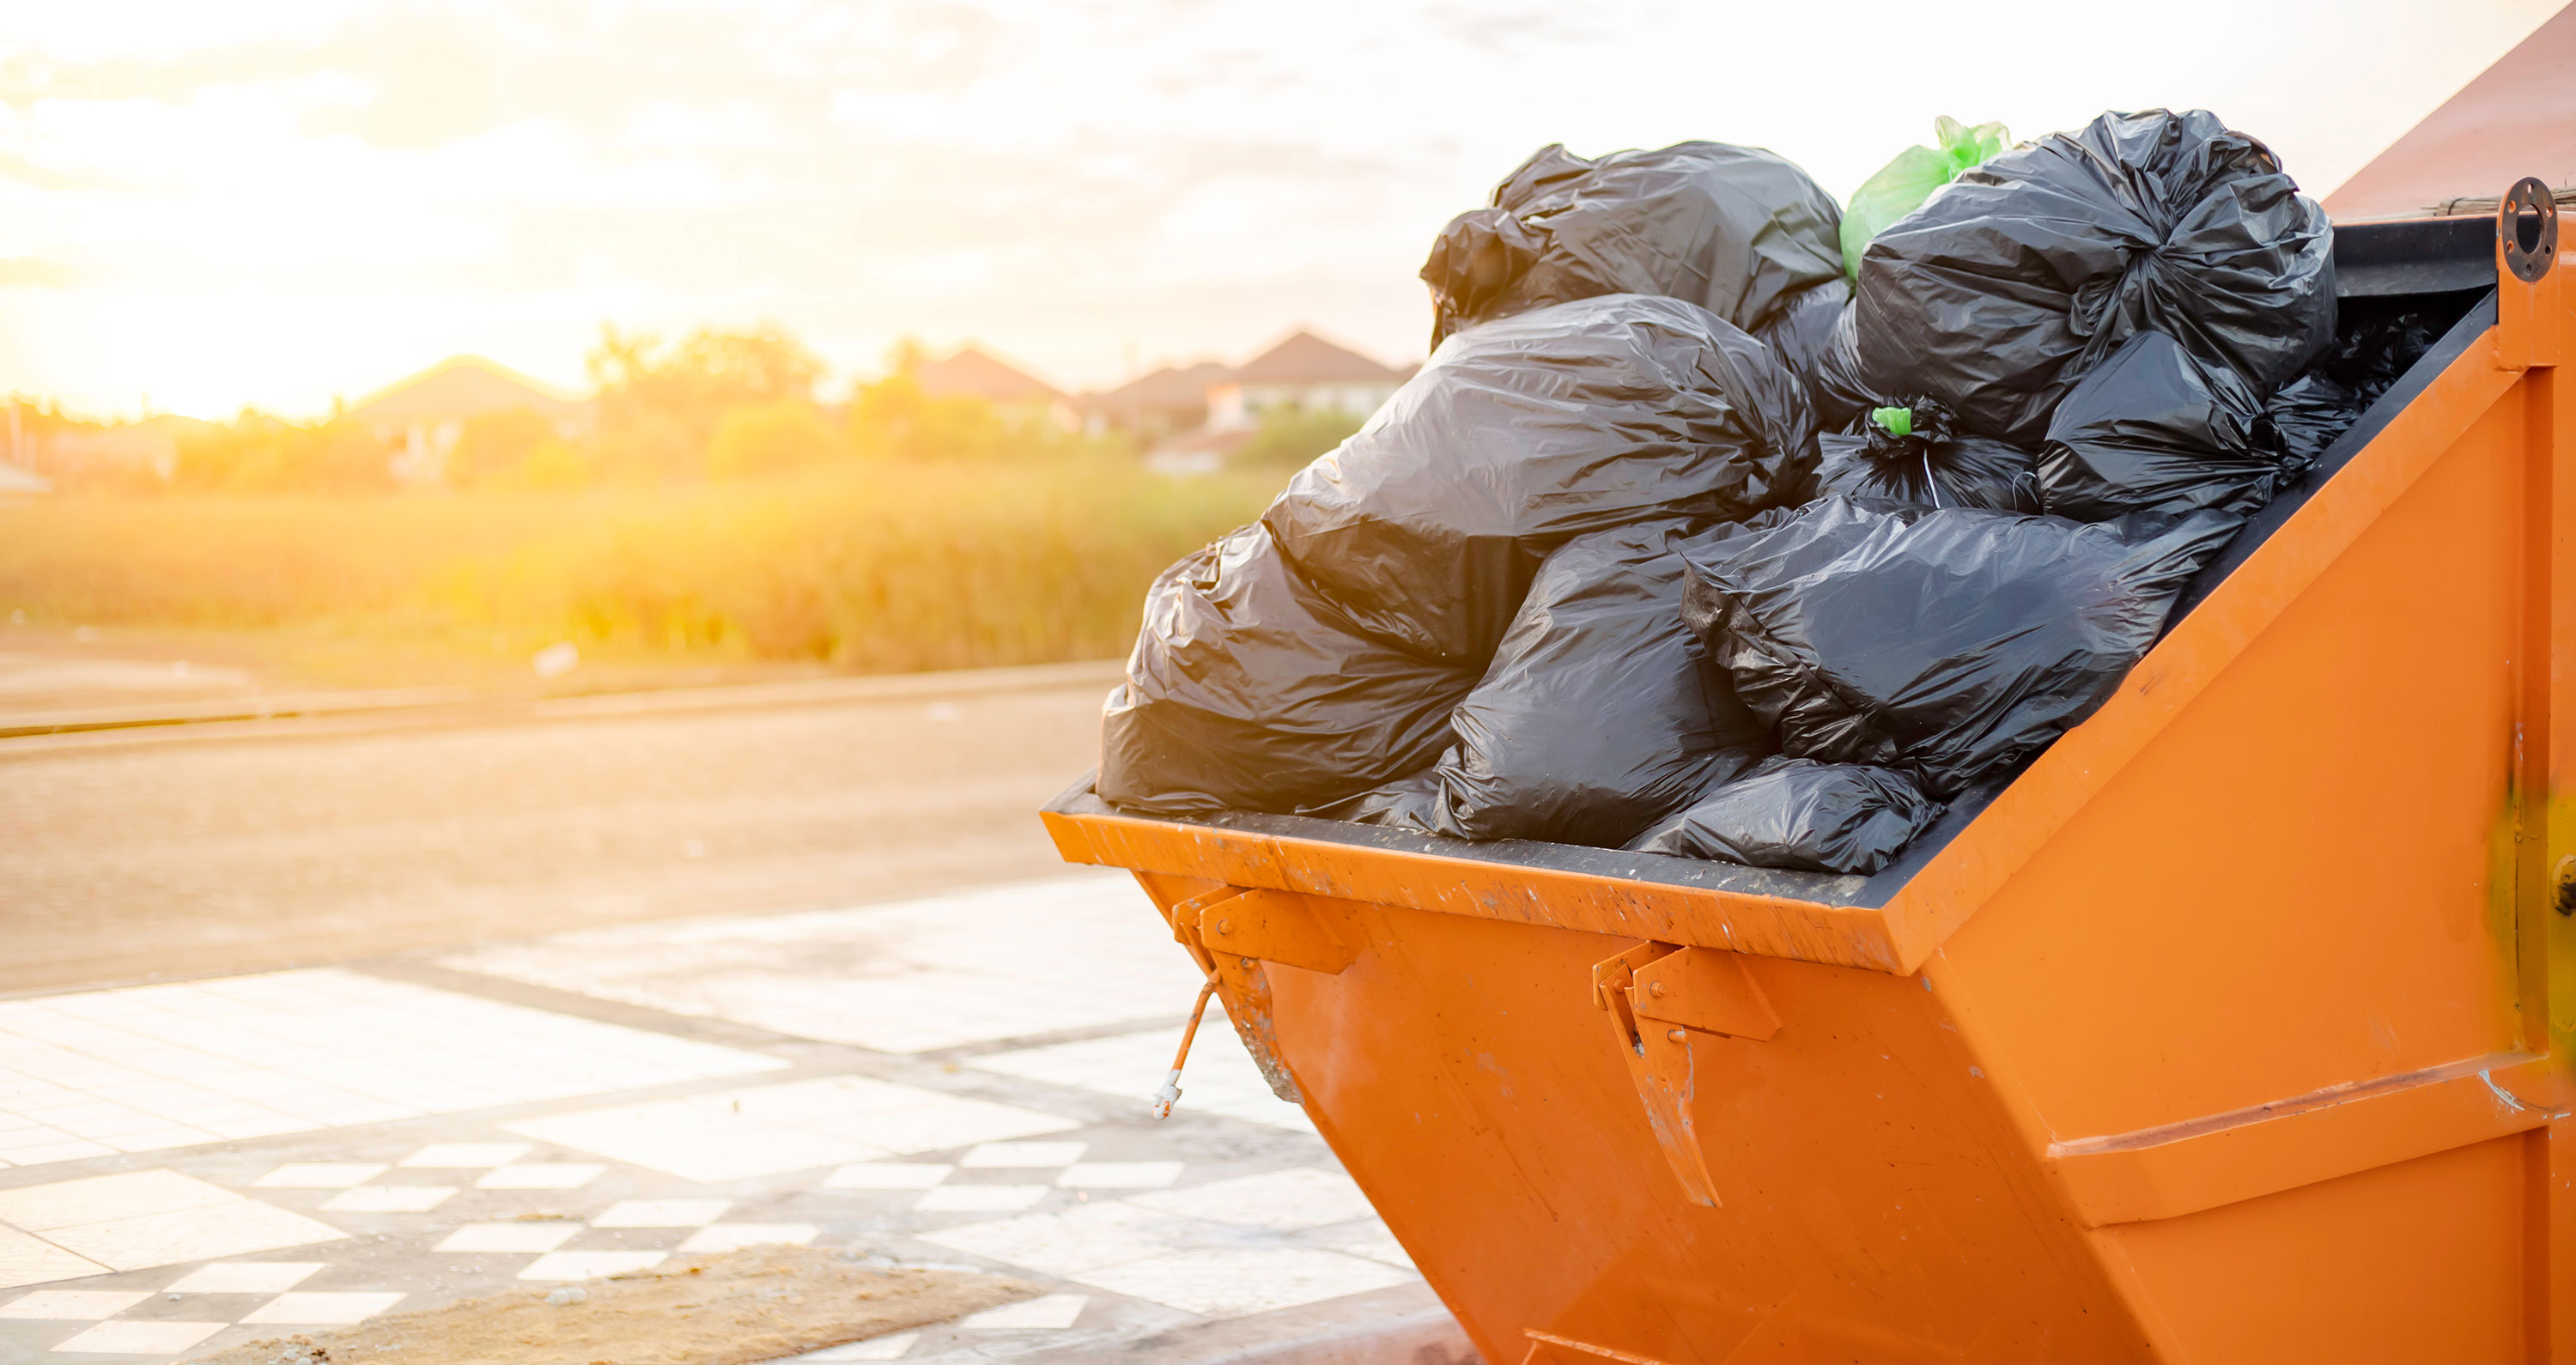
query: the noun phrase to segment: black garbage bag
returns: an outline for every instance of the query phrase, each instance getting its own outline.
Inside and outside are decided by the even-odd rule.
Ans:
[[[1805,500],[1817,457],[1803,389],[1760,342],[1698,306],[1663,297],[1612,295],[1560,304],[1479,325],[1449,339],[1359,433],[1296,475],[1262,516],[1291,563],[1367,631],[1431,661],[1483,669],[1544,555],[1575,535],[1663,517],[1736,518],[1767,506]]]
[[[2283,449],[2284,481],[2313,466],[2340,436],[2438,341],[2463,311],[2463,305],[2408,305],[2388,300],[2346,300],[2335,342],[2305,376],[2279,391],[2265,408]]]
[[[2358,420],[2373,400],[2320,370],[2314,370],[2275,394],[2264,410],[2281,448],[2280,485],[2284,485],[2316,464],[2327,449]]]
[[[1660,294],[1696,303],[1749,330],[1768,320],[1791,294],[1839,276],[1839,206],[1797,166],[1766,151],[1709,142],[1688,142],[1661,149],[1624,151],[1587,161],[1554,144],[1540,150],[1496,187],[1489,208],[1464,213],[1444,228],[1421,272],[1435,300],[1434,346],[1464,326],[1557,302],[1614,293]]]
[[[2040,510],[2035,460],[2031,453],[1998,440],[1960,432],[1950,411],[1931,399],[1906,407],[1891,407],[1871,417],[1857,435],[1831,434],[1820,437],[1819,494],[1916,503],[1934,507],[1971,507],[2030,513]]]
[[[1683,809],[1662,820],[1626,845],[1634,851],[1731,861],[1759,867],[1831,873],[1868,874],[1880,870],[1937,818],[1942,806],[1928,798],[1908,775],[1893,769],[1775,756],[1732,778],[1720,781]]]
[[[1972,431],[2036,447],[2068,388],[2138,331],[2164,331],[2207,366],[2234,370],[2261,401],[2304,371],[2334,335],[2335,305],[2330,223],[2260,141],[2228,129],[2208,111],[2105,114],[2080,131],[2043,136],[1966,172],[1870,242],[1856,285],[1857,343],[1863,387],[1878,394],[1933,397],[1955,408]]]
[[[2039,497],[2049,515],[2094,522],[2133,512],[2181,513],[2205,507],[2245,515],[2269,502],[2284,461],[2262,401],[2231,371],[2202,364],[2162,332],[2141,332],[2074,385],[2056,411],[2038,462]]]
[[[2175,517],[2144,513],[2094,524],[1973,509],[1935,509],[1832,497],[1787,514],[1768,513],[1746,533],[1690,553],[1684,611],[1751,710],[1772,726],[1785,755],[1904,768],[1931,796],[1946,799],[1981,778],[2010,769],[2097,708],[2154,641],[2185,582],[2228,540],[2241,518],[2208,510]]]
[[[1440,666],[1365,636],[1287,565],[1267,531],[1255,523],[1164,570],[1148,593],[1142,631],[1122,682],[1105,705],[1097,794],[1121,808],[1162,815],[1198,815],[1228,809],[1283,813],[1349,796],[1432,762],[1449,740],[1448,713],[1476,682],[1476,670]]]
[[[1681,618],[1684,548],[1708,547],[1741,528],[1721,527],[1693,538],[1684,523],[1660,522],[1581,536],[1556,549],[1541,567],[1488,672],[1449,718],[1456,739],[1434,768],[1326,814],[1474,840],[1527,839],[1615,847],[1710,785],[1768,753],[1767,729],[1746,710]]]
[[[1842,431],[1853,427],[1869,409],[1884,405],[1870,395],[1860,381],[1849,284],[1840,278],[1795,295],[1771,320],[1755,330],[1756,337],[1771,346],[1782,363],[1803,380],[1820,431]]]

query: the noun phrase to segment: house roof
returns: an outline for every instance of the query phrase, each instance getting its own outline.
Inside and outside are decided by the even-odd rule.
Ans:
[[[1162,367],[1110,391],[1091,396],[1088,404],[1097,411],[1132,412],[1155,408],[1180,408],[1204,406],[1207,387],[1232,375],[1231,368],[1215,361],[1203,361],[1184,367]]]
[[[2323,205],[2337,221],[2423,216],[2433,205],[2460,198],[2493,200],[2524,175],[2538,175],[2555,188],[2576,187],[2576,5],[2559,12],[2329,194]]]
[[[1284,384],[1350,381],[1391,383],[1401,381],[1401,372],[1354,351],[1325,340],[1308,331],[1299,330],[1235,371],[1234,382]]]
[[[1060,401],[1063,396],[1057,389],[969,344],[943,360],[921,363],[912,373],[923,392],[936,396],[964,395],[999,404]]]
[[[355,405],[346,416],[371,424],[402,423],[417,419],[468,418],[525,408],[556,419],[576,416],[587,406],[583,401],[566,396],[541,382],[477,356],[456,356],[384,388]]]

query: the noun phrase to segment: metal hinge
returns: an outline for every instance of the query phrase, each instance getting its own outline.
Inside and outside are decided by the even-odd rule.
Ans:
[[[1594,1001],[1611,1016],[1613,1030],[1643,1104],[1649,1126],[1690,1202],[1713,1208],[1720,1202],[1693,1111],[1697,1082],[1695,1041],[1708,1034],[1767,1041],[1778,1032],[1779,1018],[1736,954],[1648,941],[1593,967]]]

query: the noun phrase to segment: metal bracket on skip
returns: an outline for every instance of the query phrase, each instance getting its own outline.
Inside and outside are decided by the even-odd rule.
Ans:
[[[1594,1003],[1606,1012],[1645,1109],[1648,1124],[1690,1202],[1714,1208],[1720,1203],[1693,1112],[1699,1059],[1693,1045],[1707,1034],[1767,1041],[1777,1033],[1780,1019],[1736,954],[1648,941],[1593,966]]]
[[[1180,1097],[1179,1079],[1209,995],[1221,997],[1228,1017],[1277,1099],[1302,1105],[1304,1096],[1278,1047],[1265,962],[1275,962],[1331,975],[1347,970],[1359,953],[1346,928],[1338,928],[1301,894],[1272,890],[1225,887],[1173,905],[1169,914],[1175,937],[1189,952],[1207,977],[1163,1087],[1152,1097],[1156,1118],[1167,1117]]]

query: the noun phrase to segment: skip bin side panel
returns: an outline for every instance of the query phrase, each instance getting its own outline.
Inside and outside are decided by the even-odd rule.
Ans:
[[[1768,1041],[1708,1035],[1696,1042],[1695,1115],[1721,1206],[1692,1206],[1657,1146],[1607,1014],[1591,1000],[1591,968],[1639,940],[1346,901],[1337,907],[1368,945],[1339,975],[1271,967],[1275,1032],[1320,1129],[1490,1360],[1519,1361],[1529,1328],[1678,1365],[1804,1360],[1852,1350],[1871,1360],[2120,1360],[2145,1358],[2137,1329],[2020,1144],[2012,1140],[1921,979],[1753,956],[1741,959],[1781,1019]]]
[[[2521,1251],[2526,1208],[2521,1172],[2535,1134],[2506,1137],[2179,1218],[2136,1223],[2105,1231],[2106,1252],[2134,1264],[2179,1341],[2184,1358],[2201,1365],[2265,1365],[2304,1360],[2403,1365],[2429,1361],[2506,1362],[2525,1360]]]
[[[2504,402],[2486,413],[2136,754],[1944,945],[1943,954],[2055,1140],[2117,1135],[2515,1048],[2511,793],[2523,609],[2521,407]]]

